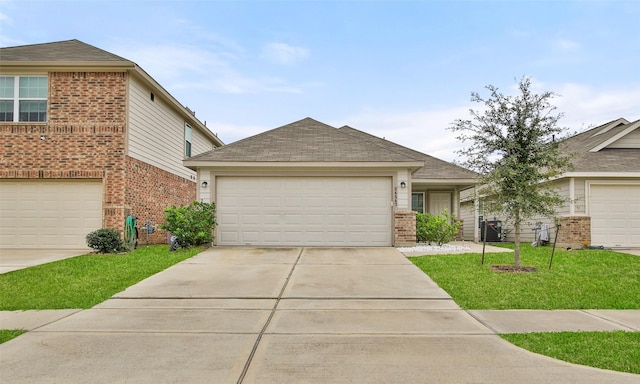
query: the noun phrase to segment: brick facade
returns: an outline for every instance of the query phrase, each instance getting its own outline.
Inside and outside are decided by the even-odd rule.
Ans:
[[[408,247],[415,246],[416,242],[416,214],[412,211],[394,211],[394,246],[399,247]]]
[[[90,72],[50,72],[47,119],[47,123],[0,123],[0,147],[2,151],[0,162],[0,178],[11,179],[101,179],[103,187],[103,211],[102,226],[122,230],[126,216],[132,213],[140,218],[139,228],[148,219],[156,225],[162,221],[163,209],[171,205],[187,204],[195,199],[196,191],[195,183],[126,156],[127,116],[127,72],[94,73]],[[161,231],[150,238],[151,243],[166,242],[166,235]],[[146,236],[141,236],[141,240],[146,240]]]
[[[560,219],[561,226],[558,233],[557,245],[563,247],[582,248],[583,246],[587,246],[591,244],[591,218],[588,216],[568,216]]]
[[[132,214],[138,217],[138,229],[142,227],[149,219],[154,226],[163,223],[164,209],[173,205],[188,205],[196,199],[196,184],[192,181],[180,177],[138,160],[127,157],[127,185],[125,196],[127,211],[125,215]],[[149,235],[149,244],[166,242],[166,231],[158,230],[153,234]],[[145,244],[148,236],[140,230],[140,244]]]

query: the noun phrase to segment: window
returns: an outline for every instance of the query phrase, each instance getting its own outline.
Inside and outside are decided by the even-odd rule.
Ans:
[[[412,193],[412,211],[421,212],[419,213],[424,213],[424,193],[420,192],[416,193]]]
[[[192,141],[192,129],[189,124],[185,123],[185,135],[184,133],[185,139],[185,157],[191,157]]]
[[[42,122],[46,121],[48,90],[48,80],[46,76],[0,76],[0,121],[11,122]]]

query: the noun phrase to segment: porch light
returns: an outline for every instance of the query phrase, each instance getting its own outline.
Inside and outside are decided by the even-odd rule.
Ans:
[[[203,188],[207,188],[208,184],[208,183],[207,181],[203,181],[201,184],[202,189]]]
[[[406,184],[403,180],[400,184],[401,188],[404,189],[406,188]]]

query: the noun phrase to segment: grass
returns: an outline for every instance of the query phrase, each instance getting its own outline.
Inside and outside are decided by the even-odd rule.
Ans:
[[[11,272],[0,275],[0,310],[62,309],[81,308],[90,308],[132,285],[179,262],[189,258],[200,252],[200,248],[181,249],[171,253],[167,244],[140,248],[129,253],[113,255],[92,254],[75,257]]]
[[[630,373],[640,374],[640,332],[614,331],[616,332],[562,332],[546,333],[506,334],[500,336],[518,346],[533,352],[577,364]]]
[[[463,309],[542,309],[546,310],[563,309],[640,309],[640,257],[604,250],[578,250],[570,251],[556,249],[551,271],[548,268],[552,247],[534,247],[524,244],[521,253],[521,265],[529,265],[537,267],[537,273],[504,273],[491,271],[490,266],[494,264],[513,264],[513,253],[486,253],[485,264],[481,266],[481,254],[425,256],[411,258],[412,262],[431,277],[437,284],[450,294]]]
[[[513,253],[486,253],[484,266],[480,254],[425,256],[411,258],[414,264],[424,271],[464,309],[535,309],[548,310],[571,309],[640,309],[640,257],[604,250],[570,250],[556,249],[551,270],[548,269],[552,247],[533,247],[524,243],[521,254],[521,264],[535,266],[538,271],[531,273],[505,273],[492,271],[490,265],[495,264],[513,264]],[[567,332],[512,334],[500,335],[505,339],[516,345],[533,352],[574,363],[623,372],[640,373],[640,332]]]
[[[1,344],[14,338],[26,332],[27,331],[21,330],[0,330],[0,344]]]

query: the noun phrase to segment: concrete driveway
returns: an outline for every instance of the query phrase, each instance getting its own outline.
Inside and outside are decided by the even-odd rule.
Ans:
[[[89,248],[81,249],[14,249],[0,248],[0,274],[33,266],[89,253],[93,251]]]
[[[393,383],[638,383],[638,376],[573,365],[531,353],[509,344],[457,306],[446,293],[394,248],[274,248],[266,249],[217,247],[206,251],[147,279],[90,310],[81,311],[27,333],[0,346],[0,376],[4,382],[23,383]]]

